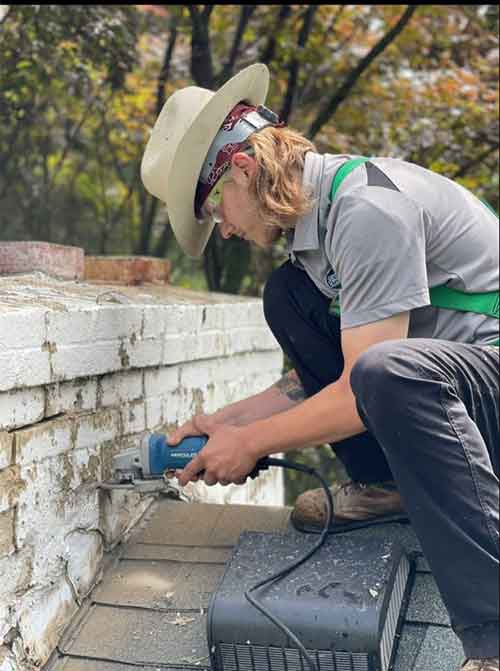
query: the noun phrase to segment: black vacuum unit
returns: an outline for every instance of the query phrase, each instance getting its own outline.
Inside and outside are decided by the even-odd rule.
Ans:
[[[320,671],[388,671],[410,572],[410,564],[401,546],[393,541],[342,535],[330,535],[315,554],[280,580],[257,590],[253,593],[265,607],[294,633],[305,647]],[[227,565],[222,581],[212,597],[208,612],[207,625],[208,641],[213,671],[304,671],[308,668],[299,649],[282,631],[248,602],[244,593],[254,584],[296,560],[312,542],[310,536],[290,534],[283,535],[244,531]]]

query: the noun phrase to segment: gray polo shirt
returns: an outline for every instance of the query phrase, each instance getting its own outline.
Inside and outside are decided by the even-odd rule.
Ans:
[[[375,157],[349,174],[342,183],[333,204],[329,202],[332,180],[342,164],[355,156],[310,153],[306,154],[303,185],[313,191],[314,209],[299,220],[294,230],[287,233],[288,249],[292,262],[302,268],[324,295],[341,303],[341,328],[349,328],[381,320],[404,311],[411,311],[409,337],[427,337],[474,343],[488,343],[498,339],[498,320],[484,315],[435,308],[430,305],[429,288],[445,284],[466,293],[499,291],[499,226],[497,217],[476,197],[458,184],[434,172],[398,159]]]

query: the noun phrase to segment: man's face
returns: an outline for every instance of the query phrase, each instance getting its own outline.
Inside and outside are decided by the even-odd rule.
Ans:
[[[256,169],[255,159],[243,153],[237,153],[233,158],[233,162],[229,174],[220,188],[221,198],[213,213],[220,233],[223,238],[227,239],[233,235],[250,241],[264,248],[270,247],[280,236],[282,231],[277,227],[268,225],[260,219],[255,200],[250,194],[248,189],[251,176]]]

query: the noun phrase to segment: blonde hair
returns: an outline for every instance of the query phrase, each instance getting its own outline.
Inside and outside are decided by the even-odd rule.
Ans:
[[[314,144],[297,132],[286,127],[277,128],[269,126],[249,137],[248,141],[258,166],[256,173],[249,186],[250,192],[256,199],[258,211],[262,221],[269,225],[276,225],[283,229],[293,228],[296,218],[302,216],[312,209],[313,201],[311,194],[305,191],[302,185],[302,176],[306,152],[316,150]]]

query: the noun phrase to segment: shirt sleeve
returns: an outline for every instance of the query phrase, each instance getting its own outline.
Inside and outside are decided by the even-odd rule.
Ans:
[[[381,320],[402,312],[430,304],[426,266],[425,223],[423,214],[413,201],[400,192],[380,187],[364,186],[339,198],[330,211],[329,233],[325,242],[340,284],[341,328],[348,328]]]

